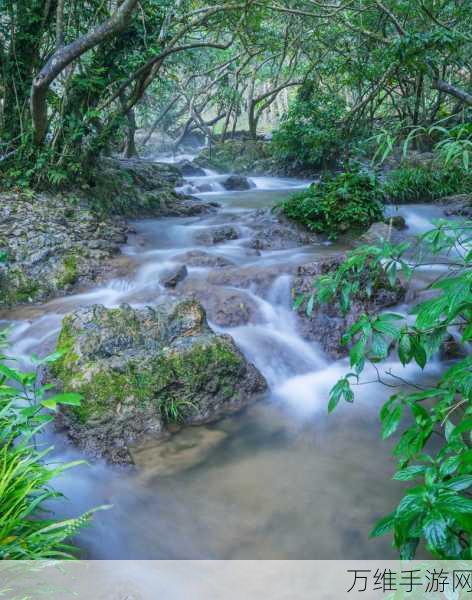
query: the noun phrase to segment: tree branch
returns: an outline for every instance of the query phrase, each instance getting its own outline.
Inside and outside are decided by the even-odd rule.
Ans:
[[[42,143],[46,134],[48,125],[47,120],[47,93],[51,84],[66,67],[84,53],[125,29],[139,0],[125,0],[109,19],[96,28],[65,46],[56,50],[34,79],[32,84],[30,102],[34,133],[34,141],[38,144]]]
[[[457,87],[452,85],[441,79],[437,78],[433,78],[432,85],[433,89],[440,91],[453,96],[463,102],[469,105],[472,105],[472,95]]]

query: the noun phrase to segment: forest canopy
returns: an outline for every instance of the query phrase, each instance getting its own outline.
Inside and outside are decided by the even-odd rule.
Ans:
[[[272,111],[282,118],[288,107],[288,99],[296,96],[278,134],[281,154],[314,165],[341,156],[352,139],[367,138],[387,131],[389,136],[406,136],[413,127],[427,127],[439,121],[447,125],[460,121],[472,103],[470,52],[472,43],[470,6],[466,0],[355,0],[311,0],[223,2],[211,5],[197,0],[142,0],[70,2],[63,0],[2,1],[0,17],[0,122],[1,126],[0,167],[7,181],[41,185],[61,184],[82,175],[84,164],[93,164],[98,155],[119,149],[135,154],[134,130],[143,125],[163,128],[177,144],[189,131],[197,131],[210,138],[246,128],[253,138],[260,133],[262,120]]]

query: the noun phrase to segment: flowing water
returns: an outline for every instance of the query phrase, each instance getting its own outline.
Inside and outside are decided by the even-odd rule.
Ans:
[[[34,307],[19,308],[5,316],[4,324],[12,325],[12,353],[25,363],[32,352],[42,353],[53,349],[63,315],[81,305],[99,303],[113,307],[125,301],[137,307],[160,301],[166,293],[158,278],[175,263],[175,256],[196,248],[225,257],[238,265],[256,270],[276,267],[278,275],[264,292],[255,286],[245,291],[258,306],[257,323],[218,330],[230,333],[247,357],[258,366],[271,387],[266,397],[239,414],[211,426],[186,429],[169,440],[143,449],[135,456],[139,469],[114,468],[99,461],[72,469],[57,482],[68,498],[67,517],[104,503],[114,507],[95,516],[93,526],[82,534],[79,541],[88,557],[99,559],[239,559],[262,558],[315,559],[355,559],[396,557],[387,538],[370,540],[367,534],[376,520],[391,510],[402,494],[399,483],[390,480],[394,467],[389,444],[379,440],[378,411],[389,390],[376,384],[360,386],[355,405],[343,405],[330,417],[326,410],[329,388],[349,368],[346,361],[331,362],[316,344],[306,342],[298,335],[291,307],[289,268],[333,251],[334,247],[323,244],[283,251],[250,252],[243,242],[251,232],[250,221],[240,222],[249,210],[269,206],[307,182],[265,177],[253,178],[254,188],[246,192],[224,192],[220,176],[208,172],[205,178],[189,178],[188,189],[205,182],[211,190],[200,197],[216,200],[222,205],[216,214],[197,217],[138,221],[123,252],[129,259],[128,275],[91,290]],[[199,245],[199,235],[208,228],[227,224],[238,227],[241,238],[208,247]],[[437,211],[434,207],[410,206],[399,209],[414,232],[423,231]],[[55,443],[55,455],[62,460],[81,458],[79,452],[69,445],[62,435],[50,433],[45,441]],[[205,283],[211,269],[189,268],[188,281]],[[412,366],[401,376],[418,379],[419,371]],[[433,365],[423,378],[432,375],[439,367]]]

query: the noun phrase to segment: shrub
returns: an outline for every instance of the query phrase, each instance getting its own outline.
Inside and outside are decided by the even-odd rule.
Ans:
[[[38,381],[38,369],[40,365],[51,362],[57,358],[57,354],[36,361],[37,369],[34,373],[25,373],[5,365],[6,357],[0,353],[0,559],[19,560],[71,558],[76,549],[67,542],[89,521],[93,510],[78,518],[59,521],[48,515],[45,505],[54,500],[61,499],[62,495],[51,487],[51,481],[72,464],[46,465],[44,460],[52,448],[38,448],[38,434],[53,418],[53,412],[59,404],[78,404],[81,398],[76,394],[61,394],[47,398],[46,393],[50,386],[39,386]],[[0,346],[5,345],[5,333],[0,332]]]
[[[286,117],[273,135],[272,142],[275,157],[287,163],[294,163],[302,169],[306,168],[321,169],[335,164],[346,142],[340,131],[341,120],[345,113],[345,103],[341,98],[316,95],[315,99],[299,96],[290,109]]]
[[[392,201],[400,203],[429,202],[449,195],[472,192],[472,177],[463,171],[460,167],[452,165],[448,167],[436,168],[432,166],[419,166],[403,167],[393,170],[388,174],[383,187],[385,196]]]
[[[414,559],[418,547],[424,543],[434,557],[442,559],[470,559],[472,531],[472,459],[471,442],[472,420],[472,360],[469,349],[472,338],[472,255],[463,251],[470,244],[472,221],[457,224],[441,219],[433,229],[420,237],[417,244],[404,243],[397,246],[384,242],[382,246],[363,247],[351,252],[336,273],[318,277],[313,283],[313,291],[307,299],[307,310],[313,310],[314,304],[332,303],[341,294],[344,300],[342,307],[346,313],[358,290],[360,277],[372,277],[371,289],[381,268],[393,284],[401,270],[402,278],[409,281],[417,269],[430,264],[436,255],[440,263],[445,255],[453,257],[450,266],[428,286],[434,295],[414,306],[409,317],[398,313],[362,314],[345,333],[343,342],[349,346],[350,372],[340,379],[331,390],[328,407],[330,413],[342,401],[353,403],[355,386],[367,384],[371,379],[364,371],[368,364],[377,376],[373,380],[396,390],[380,410],[381,434],[384,440],[398,433],[393,453],[398,462],[398,469],[393,478],[404,485],[404,496],[390,514],[379,521],[371,533],[374,537],[392,533],[394,545],[404,560]],[[428,363],[434,362],[438,351],[448,339],[454,339],[457,345],[456,358],[435,380],[420,385],[404,378],[401,368],[415,363],[423,370]],[[391,363],[394,352],[399,357],[398,373],[392,372]],[[388,365],[383,370],[381,363],[388,360]]]
[[[383,211],[381,203],[381,193],[380,186],[376,178],[367,174],[356,172],[345,172],[335,176],[327,175],[318,183],[312,184],[308,189],[293,195],[282,202],[279,207],[286,216],[299,222],[314,232],[326,234],[330,239],[334,239],[340,234],[350,230],[359,231],[366,230],[372,223],[383,219]]]

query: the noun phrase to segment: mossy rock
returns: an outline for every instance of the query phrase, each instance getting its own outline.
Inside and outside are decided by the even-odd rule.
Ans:
[[[74,439],[82,446],[115,462],[129,462],[128,446],[164,435],[169,424],[177,421],[182,425],[193,425],[210,422],[242,408],[266,389],[266,382],[254,366],[246,361],[230,336],[215,335],[207,324],[205,312],[197,301],[188,300],[136,311],[127,305],[111,310],[97,304],[64,317],[57,347],[64,354],[52,370],[66,390],[80,392],[83,396],[82,406],[67,411],[64,421]]]
[[[194,163],[202,167],[212,169],[226,173],[230,172],[244,174],[267,174],[271,169],[272,156],[270,143],[258,140],[229,140],[223,143],[218,143],[204,149],[197,158]]]

